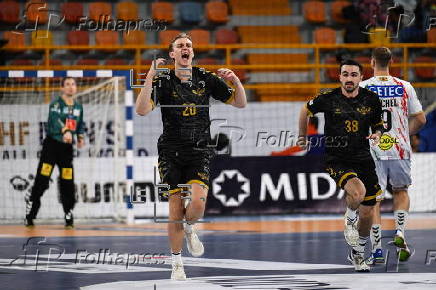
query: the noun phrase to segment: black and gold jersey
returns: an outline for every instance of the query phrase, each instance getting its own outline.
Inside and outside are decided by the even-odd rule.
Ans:
[[[209,143],[210,139],[210,118],[209,113],[210,97],[225,103],[231,103],[235,91],[227,85],[223,80],[213,73],[197,67],[192,67],[192,73],[191,80],[183,82],[176,76],[174,70],[170,70],[169,74],[161,74],[155,77],[153,81],[153,88],[151,99],[153,107],[160,105],[163,125],[163,132],[158,141],[158,147],[198,147],[200,143],[204,145]]]
[[[341,88],[337,88],[321,94],[308,102],[306,106],[310,114],[315,114],[319,112],[323,112],[325,117],[325,141],[326,153],[328,156],[351,160],[363,160],[371,157],[369,143],[367,137],[370,133],[370,127],[373,133],[377,130],[383,131],[382,112],[382,108],[377,95],[371,91],[363,88],[359,88],[359,92],[357,96],[353,98],[348,98],[342,94]]]

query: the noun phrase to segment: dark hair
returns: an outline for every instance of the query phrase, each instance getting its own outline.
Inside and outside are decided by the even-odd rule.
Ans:
[[[73,79],[75,83],[76,83],[76,82],[75,78],[71,77],[63,77],[61,81],[61,86],[64,87],[65,85],[65,81],[68,79]]]
[[[181,33],[180,32],[177,36],[176,35],[170,43],[169,46],[169,52],[172,52],[173,50],[173,45],[175,41],[181,38],[186,38],[190,40],[192,43],[192,39],[190,35],[184,32]]]
[[[352,59],[348,59],[341,61],[339,69],[339,72],[341,72],[342,66],[347,65],[358,66],[359,68],[359,72],[362,73],[363,67],[362,69],[362,65],[358,62]]]
[[[385,47],[377,47],[379,48],[375,48],[372,53],[372,57],[375,61],[377,67],[384,68],[386,68],[388,65],[392,57],[392,54],[389,48]]]

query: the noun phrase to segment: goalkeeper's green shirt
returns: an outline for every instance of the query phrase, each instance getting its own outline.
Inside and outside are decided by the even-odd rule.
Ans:
[[[49,108],[48,127],[47,136],[48,136],[60,142],[63,142],[63,135],[66,131],[70,131],[74,135],[76,134],[78,138],[83,138],[84,134],[83,109],[82,105],[75,100],[73,105],[67,105],[61,97],[57,97],[50,105]]]

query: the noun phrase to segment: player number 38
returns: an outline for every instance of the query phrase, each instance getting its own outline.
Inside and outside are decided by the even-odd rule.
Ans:
[[[358,121],[356,120],[346,120],[345,123],[345,128],[347,132],[357,132],[358,130]]]

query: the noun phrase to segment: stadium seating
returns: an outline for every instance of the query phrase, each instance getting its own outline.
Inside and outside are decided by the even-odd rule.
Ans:
[[[14,66],[30,66],[34,65],[34,62],[32,60],[28,59],[15,59],[10,61],[9,65]]]
[[[16,33],[9,31],[7,31],[3,33],[3,38],[7,40],[8,42],[5,47],[7,48],[24,47],[25,45],[25,34],[23,33]]]
[[[134,31],[129,31],[129,33],[125,32],[123,34],[123,40],[124,44],[129,45],[141,45],[146,44],[146,35],[145,31],[136,30]]]
[[[391,66],[389,70],[391,75],[395,77],[402,78],[402,68],[400,67],[393,67]],[[398,64],[402,62],[401,58],[394,56],[393,58],[393,62],[394,64]]]
[[[371,44],[372,43],[378,45],[382,45],[389,44],[390,42],[390,31],[385,29],[385,28],[380,27],[376,27],[378,28],[370,29],[369,39]]]
[[[436,69],[433,67],[416,67],[415,70],[415,75],[419,78],[425,80],[434,80],[436,77],[436,73],[435,75]],[[414,62],[417,63],[434,63],[435,59],[429,56],[420,56],[415,58]]]
[[[73,45],[77,46],[82,45],[89,45],[89,32],[85,31],[69,31],[67,35],[67,41],[69,45]]]
[[[218,44],[231,44],[238,43],[239,41],[239,37],[236,31],[230,29],[222,28],[215,31],[215,43]]]
[[[191,36],[193,44],[196,46],[201,45],[206,45],[210,43],[210,33],[208,30],[200,29],[194,29],[190,31],[189,32],[190,37]]]
[[[242,43],[300,43],[300,38],[299,31],[297,26],[239,26],[238,30]]]
[[[108,59],[103,63],[106,65],[128,65],[128,62],[124,59]]]
[[[133,21],[138,19],[138,4],[135,2],[118,2],[116,6],[117,19],[128,20],[133,20]]]
[[[172,3],[168,2],[155,2],[151,4],[152,10],[152,18],[156,20],[165,22],[171,24],[174,20],[174,8]]]
[[[228,20],[228,7],[226,2],[214,1],[212,1],[207,3],[205,7],[206,9],[206,17],[209,22],[222,24],[227,22]]]
[[[430,43],[436,43],[436,28],[434,28],[427,31],[427,42]]]
[[[244,82],[248,80],[248,78],[247,71],[244,69],[233,69],[234,72],[242,82]],[[233,59],[232,60],[232,64],[237,65],[243,65],[248,63],[242,59],[235,58]]]
[[[76,65],[98,65],[99,63],[100,62],[96,59],[90,59],[86,58],[84,59],[79,59],[76,63]]]
[[[32,46],[39,47],[45,46],[49,46],[53,45],[53,38],[52,33],[51,31],[43,30],[34,30],[36,31],[32,31],[31,36]]]
[[[49,4],[44,1],[40,0],[31,0],[33,1],[28,1],[25,6],[25,13],[27,22],[31,23],[46,24],[48,20],[48,16]]]
[[[196,60],[196,64],[201,66],[202,65],[215,65],[219,64],[219,61],[217,59],[209,57],[205,57],[205,58],[198,59]]]
[[[314,0],[312,1],[306,1],[303,5],[303,13],[305,18],[308,22],[315,23],[322,23],[326,21],[325,8],[325,3],[321,1]]]
[[[119,44],[119,36],[118,32],[114,31],[97,31],[95,34],[95,41],[96,45],[98,45],[108,47],[114,46]]]
[[[0,2],[0,22],[6,23],[9,24],[17,24],[20,20],[20,6],[18,2],[14,1],[4,1]]]
[[[110,3],[104,2],[90,2],[88,8],[89,6],[89,18],[95,21],[99,21],[99,20],[104,22],[108,20],[108,19],[112,19],[112,7]]]
[[[160,31],[159,34],[159,43],[162,44],[167,44],[171,43],[171,41],[182,31],[178,30],[166,30],[164,31]]]
[[[247,56],[249,64],[269,64],[273,65],[282,64],[308,64],[308,55],[301,53],[295,53],[271,54],[257,53],[255,54],[248,54]],[[274,68],[270,69],[265,69],[261,71],[303,71],[308,69],[301,69],[297,68],[293,69],[283,69]]]
[[[288,0],[270,0],[266,1],[262,0],[230,0],[229,2],[232,12],[232,14],[237,15],[290,15],[292,12]]]
[[[339,65],[337,61],[336,57],[332,56],[325,58],[325,64],[334,64],[338,66],[334,68],[326,68],[325,70],[325,74],[326,78],[330,81],[336,82],[339,81]]]
[[[314,30],[314,41],[315,43],[324,44],[335,44],[336,42],[336,30],[326,27],[320,27]]]
[[[178,5],[179,9],[180,19],[182,23],[189,25],[194,25],[199,24],[202,19],[203,13],[203,9],[201,4],[200,3],[192,2],[182,2]]]
[[[363,69],[363,78],[364,80],[369,78],[373,76],[373,70],[370,66],[371,57],[361,56],[359,56],[354,58],[355,60],[364,66]]]
[[[62,4],[61,9],[62,12],[65,17],[65,21],[68,23],[74,24],[79,21],[80,18],[84,16],[83,4],[79,2],[67,2]]]
[[[346,19],[345,19],[342,12],[343,8],[350,6],[353,3],[346,1],[342,0],[332,1],[330,8],[331,6],[331,16],[333,21],[340,24],[344,24],[348,22],[350,21]]]

